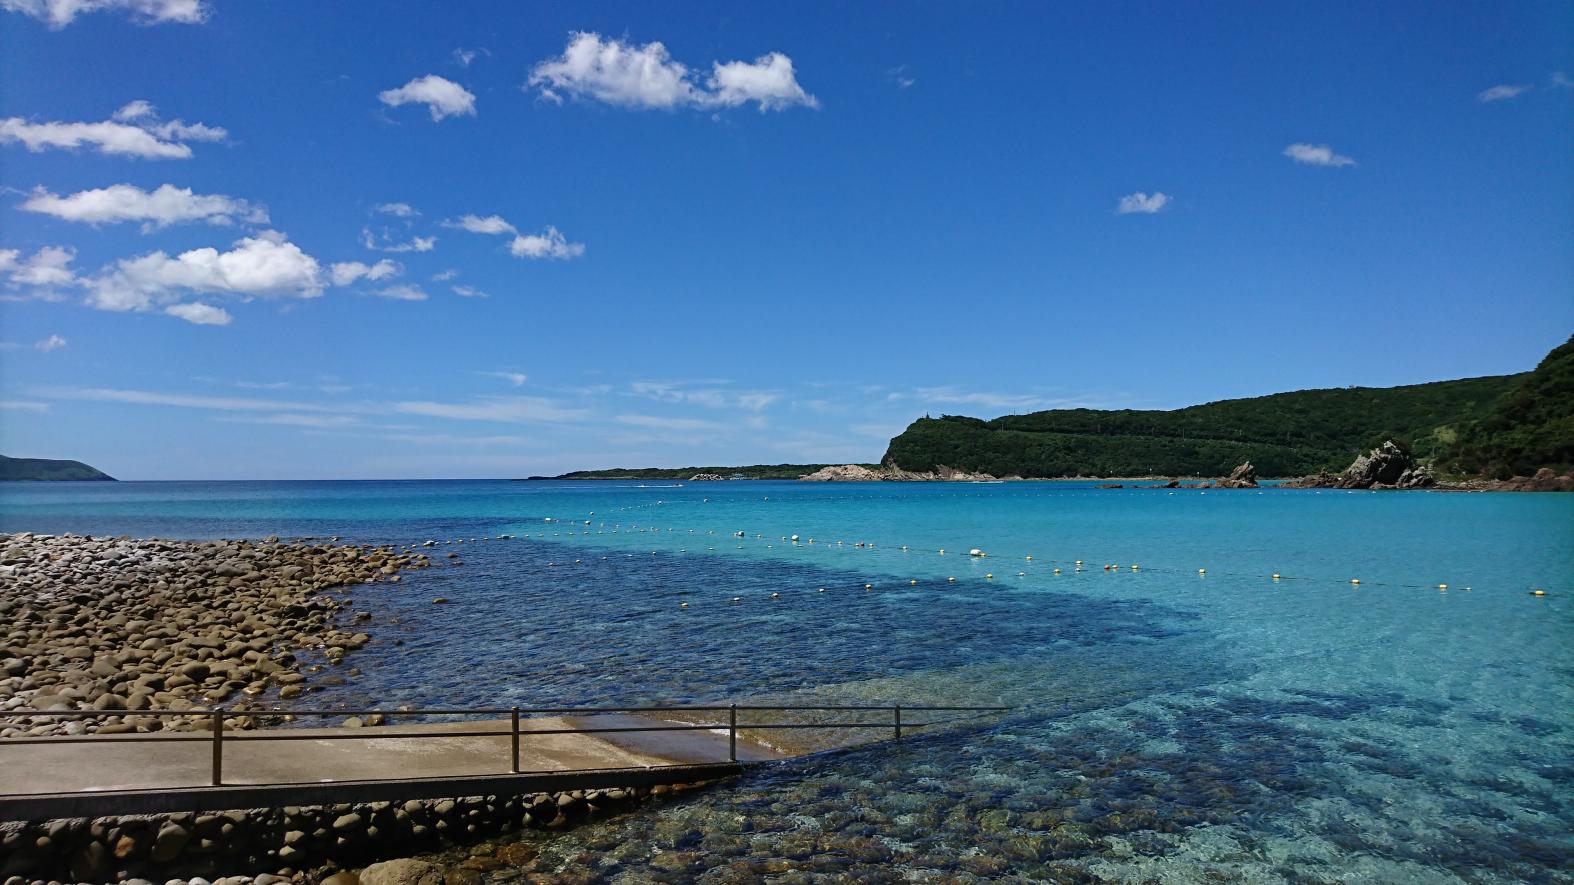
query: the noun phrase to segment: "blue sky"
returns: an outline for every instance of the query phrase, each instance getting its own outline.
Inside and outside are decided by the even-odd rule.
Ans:
[[[888,437],[925,412],[989,415],[1068,405],[1159,408],[1308,387],[1397,384],[1525,370],[1574,330],[1574,25],[1566,4],[786,4],[246,3],[223,0],[0,0],[0,452],[81,459],[126,479],[518,476],[588,467],[877,459]]]

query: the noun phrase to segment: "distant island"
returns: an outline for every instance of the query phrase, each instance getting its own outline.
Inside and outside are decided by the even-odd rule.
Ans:
[[[576,471],[554,476],[531,476],[529,480],[626,480],[711,481],[736,479],[745,480],[795,480],[830,466],[826,464],[776,464],[728,467],[718,466],[671,468],[620,468]]]
[[[115,481],[113,477],[79,461],[29,458],[16,458],[0,455],[0,481]]]

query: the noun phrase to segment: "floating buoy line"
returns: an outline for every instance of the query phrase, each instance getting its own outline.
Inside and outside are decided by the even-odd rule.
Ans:
[[[678,535],[678,527],[602,521],[578,518],[544,517],[540,523],[555,530],[426,541],[402,545],[407,550],[467,543],[637,534]],[[817,551],[847,555],[877,551],[889,557],[893,548],[865,540],[856,540],[849,544],[846,539],[823,540],[792,534],[769,538],[763,533],[738,529],[727,534],[746,543],[737,543],[734,549],[745,549],[747,542],[763,543],[765,549],[776,550],[778,540],[784,550]],[[1373,587],[1412,589],[1434,589],[1439,593],[1448,593],[1454,586],[1446,582],[1422,583],[1369,581],[1358,577],[1340,578],[1243,572],[1211,572],[1205,567],[1197,567],[1194,574],[1199,582],[1214,578],[1266,580],[1271,586],[1294,580],[1305,583],[1343,584],[1355,590]],[[1068,574],[1061,566],[1069,567],[1071,577],[1090,573],[1084,559],[1036,559],[1034,554],[1023,554],[1022,562],[1047,564],[1049,569],[1033,574],[1019,569],[1017,579],[1047,578],[1052,581]],[[1183,576],[1192,573],[1190,569],[1125,563],[1102,563],[1096,573],[1138,575]],[[932,581],[947,586],[956,585],[959,579],[953,575],[940,579],[907,578],[906,588],[918,588]],[[615,508],[616,512],[645,510],[665,505],[660,501]],[[991,555],[982,547],[969,548],[967,559],[982,560]],[[893,549],[903,556],[924,555],[909,545],[895,545]],[[1545,588],[1532,588],[1527,594],[1537,599],[1552,596]],[[863,591],[876,590],[877,582],[861,581]],[[986,571],[979,580],[993,583],[996,574]],[[817,587],[817,595],[831,593],[836,587]],[[682,529],[682,535],[699,535],[700,529]],[[740,604],[744,598],[735,596],[728,599],[728,604]],[[946,548],[938,548],[934,555],[947,556]],[[680,601],[679,609],[689,609],[689,601]],[[1471,592],[1472,586],[1460,586],[1458,592]],[[688,554],[688,546],[678,548],[677,554]],[[702,534],[714,537],[715,529],[706,529]],[[781,599],[781,593],[773,591],[769,599]],[[716,546],[706,546],[707,552],[715,552]],[[573,565],[583,565],[582,560],[574,559]],[[659,555],[660,550],[652,549],[650,555]],[[559,566],[553,561],[547,567]]]

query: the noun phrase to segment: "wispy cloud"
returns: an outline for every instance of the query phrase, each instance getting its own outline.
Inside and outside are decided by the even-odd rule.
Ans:
[[[1328,144],[1317,145],[1306,143],[1294,143],[1285,148],[1282,154],[1300,164],[1325,167],[1340,167],[1356,165],[1354,158],[1336,153]]]
[[[102,154],[150,159],[184,159],[193,156],[193,151],[186,142],[195,141],[217,142],[225,140],[229,134],[224,129],[199,123],[187,124],[180,120],[160,121],[150,103],[140,100],[128,104],[115,113],[111,120],[95,122],[32,122],[19,117],[0,119],[0,144],[20,141],[29,151],[38,152],[51,148],[65,149],[90,148]]]
[[[621,423],[633,426],[663,430],[686,431],[718,431],[726,429],[724,425],[717,422],[699,419],[631,414],[617,416],[616,420]]]
[[[478,373],[483,376],[498,378],[506,381],[511,385],[515,387],[519,387],[524,385],[529,377],[523,373],[506,371],[483,371]]]
[[[116,11],[124,13],[140,24],[149,25],[167,23],[199,24],[209,16],[210,8],[205,0],[0,0],[1,9],[35,17],[54,29],[60,29],[72,23],[79,15],[96,12]]]
[[[1161,192],[1155,192],[1151,195],[1138,191],[1120,198],[1116,210],[1117,214],[1155,214],[1161,211],[1172,200],[1171,196]]]
[[[65,348],[68,344],[67,339],[57,334],[52,334],[47,337],[35,343],[34,347],[39,351],[47,353]]]
[[[938,405],[966,405],[1014,411],[1034,410],[1058,407],[1070,407],[1083,405],[1084,401],[1076,398],[1050,397],[1037,394],[1007,393],[992,391],[969,391],[950,385],[922,387],[907,391],[894,391],[886,395],[886,402],[910,401]]]
[[[407,218],[419,216],[419,212],[407,203],[399,202],[391,202],[376,205],[372,208],[374,212],[401,218]]]
[[[1488,103],[1506,100],[1514,98],[1529,90],[1532,86],[1513,84],[1502,84],[1493,86],[1478,93],[1477,100],[1482,103]]]
[[[426,401],[409,401],[394,403],[392,408],[399,413],[452,419],[512,423],[552,422],[569,422],[582,420],[590,415],[587,409],[568,407],[547,398],[518,396],[503,398],[488,398],[464,403]]]
[[[222,417],[217,420],[241,423],[292,426],[319,429],[334,429],[352,426],[358,424],[358,419],[350,416],[341,415],[303,414],[282,413],[262,416],[244,416]]]
[[[630,383],[628,391],[631,395],[668,403],[705,406],[711,408],[738,408],[758,412],[779,401],[779,394],[769,391],[747,390],[736,390],[719,386],[722,382],[706,381],[677,382],[643,380]]]
[[[49,404],[41,402],[20,400],[0,400],[0,411],[17,411],[37,413],[49,412]]]

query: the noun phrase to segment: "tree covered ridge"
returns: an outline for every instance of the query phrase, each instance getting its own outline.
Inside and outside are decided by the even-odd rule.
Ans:
[[[1533,371],[1517,378],[1516,383],[1481,417],[1462,429],[1455,441],[1442,452],[1438,462],[1447,470],[1499,479],[1530,475],[1545,467],[1561,473],[1574,467],[1574,335],[1568,341],[1551,351]]]
[[[909,470],[931,470],[940,465],[1003,476],[1219,476],[1249,459],[1264,476],[1296,476],[1341,469],[1385,439],[1393,439],[1422,459],[1433,459],[1451,469],[1474,473],[1485,463],[1516,473],[1533,472],[1536,467],[1567,465],[1574,428],[1574,348],[1565,343],[1533,372],[1384,388],[1317,389],[1214,402],[1173,410],[1051,410],[985,420],[960,416],[920,419],[891,441],[884,460]]]

